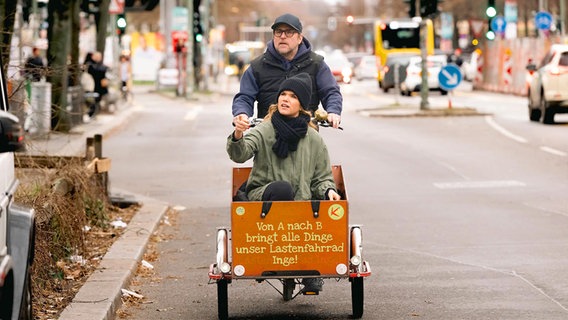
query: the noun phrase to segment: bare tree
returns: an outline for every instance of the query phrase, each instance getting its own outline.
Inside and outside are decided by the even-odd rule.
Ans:
[[[98,52],[104,53],[105,49],[107,33],[107,29],[109,22],[110,17],[109,12],[110,0],[100,0],[97,14],[95,14],[95,18],[97,30],[97,38],[96,42],[97,46],[96,47]]]
[[[81,1],[74,1],[71,7],[71,27],[70,50],[69,85],[74,86],[80,85],[81,69],[79,65],[79,43],[80,21],[80,7]]]
[[[15,18],[17,1],[11,0],[0,0],[0,15],[2,30],[0,34],[0,41],[2,58],[3,64],[2,69],[6,70],[9,60],[11,44],[12,34],[13,34]]]
[[[64,111],[67,104],[67,95],[68,69],[67,63],[69,52],[71,20],[72,4],[79,0],[61,0],[59,1],[50,1],[48,4],[48,39],[49,45],[47,55],[48,67],[50,71],[47,76],[47,81],[52,84],[51,97],[52,113],[51,128],[57,131],[70,131],[70,119],[68,113]]]

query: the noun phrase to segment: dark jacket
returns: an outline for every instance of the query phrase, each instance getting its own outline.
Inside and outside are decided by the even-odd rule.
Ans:
[[[45,66],[43,60],[40,56],[33,56],[29,58],[28,59],[25,64],[25,71],[26,77],[32,81],[36,82],[40,82],[41,78],[45,71]]]
[[[305,37],[295,57],[290,62],[283,58],[275,49],[272,40],[267,44],[267,51],[252,61],[249,68],[245,71],[240,82],[240,92],[233,98],[232,112],[234,116],[245,113],[250,117],[254,114],[254,102],[258,101],[257,117],[264,118],[270,105],[277,102],[277,95],[279,86],[284,79],[302,72],[307,72],[312,78],[314,88],[310,102],[310,109],[315,111],[320,101],[325,110],[329,113],[341,114],[343,101],[338,84],[322,57],[311,50],[311,45]]]
[[[107,68],[104,64],[100,63],[91,63],[88,67],[88,73],[93,77],[95,85],[94,91],[100,95],[99,98],[109,93],[108,92],[108,85],[104,85],[108,80],[106,77]]]

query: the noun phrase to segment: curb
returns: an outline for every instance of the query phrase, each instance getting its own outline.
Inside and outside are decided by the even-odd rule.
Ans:
[[[416,107],[401,106],[399,107],[391,107],[371,109],[364,109],[356,111],[361,115],[369,117],[435,117],[458,116],[480,116],[489,115],[487,113],[478,112],[476,109],[467,107],[457,107],[451,108],[431,107],[424,110],[420,109],[416,109]]]
[[[142,206],[132,219],[122,234],[109,249],[94,272],[89,277],[75,296],[70,304],[64,309],[59,318],[61,320],[101,320],[114,319],[116,311],[122,305],[121,298],[122,294],[121,289],[128,286],[145,252],[149,239],[158,226],[163,216],[169,208],[168,204],[155,199],[138,195],[132,195]],[[120,190],[119,194],[129,194]]]
[[[74,139],[71,141],[58,152],[61,154],[80,154],[84,153],[85,145],[86,138],[94,136],[96,134],[100,134],[105,138],[109,135],[115,130],[124,124],[126,120],[130,118],[133,113],[140,108],[138,104],[134,104],[125,108],[125,109],[110,115],[109,119],[104,124],[100,124],[94,128],[90,128],[80,133],[82,138],[78,139]],[[100,121],[99,119],[94,121]]]

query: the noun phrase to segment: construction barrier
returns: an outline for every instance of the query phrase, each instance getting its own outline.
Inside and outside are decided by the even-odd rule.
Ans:
[[[527,95],[529,82],[532,75],[526,68],[527,64],[534,63],[538,66],[550,47],[554,43],[568,43],[568,39],[554,38],[532,38],[502,39],[498,37],[493,41],[487,41],[480,55],[477,60],[477,72],[473,82],[474,89],[478,89],[496,92],[516,94],[517,95]]]

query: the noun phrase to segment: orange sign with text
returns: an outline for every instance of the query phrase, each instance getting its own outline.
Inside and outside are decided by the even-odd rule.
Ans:
[[[262,276],[290,276],[303,274],[329,276],[333,277],[346,275],[349,262],[348,221],[348,208],[346,199],[339,201],[319,201],[314,208],[312,201],[276,201],[271,203],[270,209],[264,208],[267,213],[265,217],[260,217],[263,210],[263,202],[233,202],[231,206],[232,263],[234,275],[244,278]],[[317,217],[313,214],[317,210]]]

